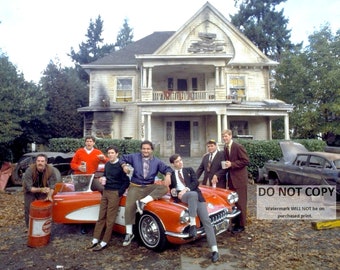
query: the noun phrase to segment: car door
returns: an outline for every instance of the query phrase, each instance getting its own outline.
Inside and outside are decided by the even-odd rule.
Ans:
[[[326,162],[326,160],[322,157],[316,155],[310,154],[309,156],[308,163],[306,167],[304,167],[304,174],[303,185],[320,185],[324,183],[322,175],[323,173]]]

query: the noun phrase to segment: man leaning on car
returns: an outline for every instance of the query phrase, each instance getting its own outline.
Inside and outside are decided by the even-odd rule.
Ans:
[[[47,200],[52,201],[52,197],[54,190],[55,185],[57,181],[57,177],[54,170],[52,166],[47,164],[48,157],[44,154],[38,154],[35,163],[29,166],[25,172],[23,176],[24,204],[25,202],[25,220],[26,226],[28,229],[29,221],[29,212],[31,203],[36,200]]]

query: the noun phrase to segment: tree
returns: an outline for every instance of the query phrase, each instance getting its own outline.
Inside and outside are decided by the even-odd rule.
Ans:
[[[82,69],[80,65],[89,63],[94,61],[115,50],[113,44],[103,44],[103,38],[101,38],[102,33],[103,29],[103,22],[100,15],[98,16],[94,23],[91,18],[90,24],[88,28],[86,36],[87,38],[86,42],[82,42],[79,46],[79,50],[77,53],[72,47],[69,55],[76,64],[76,68],[79,74],[79,77],[86,82],[90,81],[87,73]]]
[[[40,120],[40,124],[46,128],[44,133],[45,139],[64,137],[82,137],[83,133],[83,119],[81,114],[77,112],[78,108],[86,106],[88,103],[88,92],[87,85],[79,79],[77,72],[74,68],[61,68],[60,64],[56,64],[51,60],[47,67],[41,80],[42,89],[45,91],[48,98],[46,109],[46,114]]]
[[[300,51],[298,48],[294,51],[290,52],[285,52],[282,56],[281,62],[276,71],[276,86],[273,90],[274,97],[282,100],[295,106],[290,118],[290,124],[293,131],[293,137],[298,138],[315,138],[323,134],[340,134],[340,127],[339,123],[340,117],[340,64],[339,60],[340,50],[340,31],[337,32],[336,36],[333,36],[331,30],[327,24],[318,31],[309,36],[309,46]]]
[[[0,143],[12,143],[17,138],[18,138],[24,134],[25,126],[30,124],[36,117],[43,114],[46,102],[45,96],[40,87],[31,82],[25,81],[23,74],[19,73],[14,65],[9,61],[8,57],[3,54],[0,54],[0,100],[1,104],[0,111],[1,115],[0,128]]]
[[[121,49],[125,47],[129,44],[133,42],[133,29],[129,27],[127,18],[126,20],[125,18],[124,21],[122,28],[121,27],[120,31],[117,36],[117,40],[115,45]]]
[[[285,49],[290,49],[292,45],[290,41],[290,34],[291,30],[287,30],[288,19],[283,16],[283,9],[279,11],[275,10],[276,6],[287,0],[235,0],[235,6],[239,6],[239,13],[230,16],[232,24],[239,28],[264,54],[275,60],[279,60],[282,53]]]

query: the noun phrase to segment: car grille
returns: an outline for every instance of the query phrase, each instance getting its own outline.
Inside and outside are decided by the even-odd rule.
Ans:
[[[226,209],[223,209],[219,211],[214,213],[209,216],[211,221],[212,225],[216,225],[221,223],[225,221],[227,218],[227,213]]]

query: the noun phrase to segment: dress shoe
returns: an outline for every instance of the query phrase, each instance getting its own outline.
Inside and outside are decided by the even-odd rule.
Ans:
[[[143,211],[145,204],[146,203],[144,203],[139,200],[137,200],[136,203],[137,209],[140,215],[144,214],[143,213]]]
[[[93,247],[92,251],[97,252],[97,251],[101,251],[107,247],[107,245],[101,246],[100,244],[98,245],[94,248]]]
[[[95,248],[98,244],[99,243],[91,243],[91,245],[87,247],[87,249],[91,249]]]
[[[234,227],[232,231],[233,234],[235,234],[243,232],[245,229],[245,227],[241,226],[236,226],[238,227]]]
[[[197,233],[196,225],[192,225],[194,226],[190,226],[189,231],[189,237],[194,238],[192,237],[196,237]]]
[[[213,254],[212,255],[211,259],[213,263],[216,263],[219,259],[219,253],[215,251],[211,253]]]

